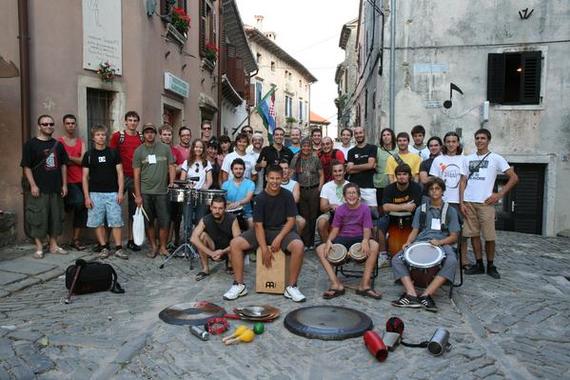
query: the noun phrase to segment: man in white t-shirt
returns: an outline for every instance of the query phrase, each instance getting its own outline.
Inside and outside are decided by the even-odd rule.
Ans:
[[[349,182],[345,180],[345,172],[343,164],[333,159],[331,165],[333,180],[326,183],[323,186],[320,193],[320,211],[323,213],[316,219],[317,229],[322,242],[326,242],[328,239],[330,224],[333,218],[335,209],[344,203],[343,191],[344,185],[348,184]]]
[[[422,161],[430,158],[430,153],[428,147],[424,144],[425,134],[426,134],[425,129],[422,125],[417,125],[412,128],[411,133],[412,138],[414,143],[409,145],[408,150],[411,153],[419,155]]]
[[[234,151],[226,155],[222,163],[221,172],[222,183],[228,180],[232,180],[233,176],[231,168],[231,164],[235,159],[240,158],[245,162],[245,169],[243,177],[251,180],[255,182],[257,176],[253,177],[252,172],[255,166],[256,161],[254,159],[254,155],[248,154],[246,151],[249,141],[248,135],[244,133],[240,133],[236,138]]]
[[[351,128],[346,127],[342,129],[340,136],[341,144],[338,148],[344,155],[345,162],[348,158],[348,151],[354,146],[350,144],[353,136],[353,132]]]
[[[481,274],[485,273],[482,257],[482,244],[480,238],[481,234],[485,242],[485,249],[487,260],[487,274],[496,279],[501,278],[494,264],[496,234],[495,229],[495,204],[507,194],[515,185],[518,181],[518,177],[513,169],[503,157],[495,153],[489,151],[488,147],[491,140],[491,133],[486,129],[480,129],[474,133],[477,152],[466,157],[461,171],[460,194],[460,206],[465,218],[463,236],[470,237],[477,263],[465,270],[464,274]],[[493,192],[496,177],[501,172],[509,178],[507,182],[497,194]]]
[[[442,155],[437,156],[433,161],[429,173],[430,176],[438,177],[444,180],[446,189],[443,195],[443,200],[455,208],[459,217],[459,224],[463,225],[463,217],[459,205],[459,188],[461,177],[461,173],[465,156],[462,155],[463,150],[460,142],[460,136],[455,132],[449,132],[445,134],[443,141]],[[467,239],[461,238],[460,246],[461,256],[461,263],[464,269],[468,268],[467,247]]]

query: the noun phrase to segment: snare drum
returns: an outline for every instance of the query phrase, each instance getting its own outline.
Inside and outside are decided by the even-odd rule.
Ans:
[[[413,217],[411,212],[389,212],[390,224],[387,232],[388,236],[387,242],[388,248],[388,252],[393,256],[399,252],[402,248],[403,244],[405,244],[409,235],[412,230],[412,223]]]
[[[333,265],[341,265],[346,262],[347,258],[347,250],[345,246],[341,244],[332,244],[332,246],[330,250],[327,254],[327,260]]]
[[[200,204],[208,209],[210,205],[213,198],[218,195],[219,196],[223,196],[221,197],[226,198],[226,190],[219,190],[210,189],[206,190],[199,190],[197,195],[198,199],[198,204]]]
[[[411,245],[404,251],[404,259],[410,267],[410,275],[415,286],[426,288],[431,282],[440,270],[442,261],[445,259],[445,255],[442,249],[427,242],[419,242]]]
[[[171,202],[178,203],[183,203],[187,201],[189,193],[188,189],[182,188],[170,188],[169,191],[169,199]]]
[[[356,243],[352,245],[348,251],[348,254],[351,259],[359,263],[366,261],[367,257],[363,252],[362,249],[362,244],[360,243]]]

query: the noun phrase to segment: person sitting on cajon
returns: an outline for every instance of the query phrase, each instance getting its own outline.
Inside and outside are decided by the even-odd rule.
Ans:
[[[239,236],[241,232],[239,226],[238,221],[236,216],[230,213],[225,213],[226,205],[226,201],[224,197],[217,195],[213,197],[210,206],[211,213],[204,216],[193,230],[191,238],[191,242],[197,249],[199,253],[202,269],[195,277],[196,281],[200,281],[209,275],[208,257],[215,261],[221,261],[230,251],[230,241],[234,238]]]
[[[244,282],[244,252],[261,248],[263,263],[267,268],[271,267],[274,254],[281,250],[288,251],[291,256],[288,283],[283,296],[296,302],[303,302],[306,298],[297,287],[297,282],[302,266],[304,254],[304,246],[302,240],[294,229],[297,210],[293,196],[290,191],[281,188],[283,168],[276,166],[270,166],[266,171],[266,186],[264,191],[255,197],[253,214],[254,228],[243,233],[238,237],[234,238],[230,243],[231,259],[234,271],[234,282],[230,289],[222,296],[226,300],[234,300],[239,297],[247,295],[247,288]]]
[[[415,211],[413,222],[413,228],[401,252],[392,258],[392,267],[395,280],[400,280],[405,289],[405,293],[397,300],[392,301],[392,305],[397,307],[418,308],[424,307],[428,311],[437,312],[437,307],[432,297],[436,290],[448,281],[453,282],[457,268],[457,259],[451,245],[457,242],[460,229],[457,212],[453,207],[445,207],[442,197],[446,188],[443,180],[433,176],[426,184],[430,199],[425,208],[425,214],[422,218],[423,205]],[[410,275],[410,271],[404,260],[403,253],[405,249],[413,243],[424,241],[441,248],[445,254],[445,258],[440,269],[435,277],[419,297],[418,297]],[[443,222],[442,211],[447,208],[444,224]]]
[[[369,207],[361,202],[361,196],[359,186],[353,183],[347,183],[343,189],[343,195],[346,202],[337,208],[332,223],[332,229],[326,242],[317,247],[316,252],[323,267],[327,273],[331,282],[331,286],[323,295],[323,299],[331,299],[343,295],[345,292],[343,285],[337,277],[333,268],[329,261],[327,260],[327,256],[333,244],[342,244],[349,250],[353,244],[361,243],[363,254],[366,256],[365,267],[360,285],[356,293],[364,297],[368,297],[376,299],[382,299],[382,294],[370,287],[371,276],[377,261],[378,251],[379,246],[377,242],[371,239],[372,222],[371,213]]]

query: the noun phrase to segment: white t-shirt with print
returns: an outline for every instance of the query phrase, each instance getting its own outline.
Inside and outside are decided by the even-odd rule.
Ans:
[[[465,156],[461,155],[439,155],[433,161],[428,175],[438,177],[444,180],[446,186],[446,190],[444,193],[443,198],[445,202],[458,204],[460,200],[459,195],[459,187]]]
[[[323,186],[320,193],[320,198],[327,199],[330,205],[341,205],[345,202],[342,196],[342,188],[350,181],[344,181],[343,185],[337,190],[337,185],[334,180],[326,183]],[[340,199],[339,197],[340,194]]]
[[[181,166],[181,170],[187,172],[187,179],[191,177],[199,177],[199,181],[194,181],[194,188],[199,190],[204,186],[206,179],[207,172],[211,172],[212,168],[211,164],[208,160],[205,167],[201,161],[196,162],[188,167],[188,162],[186,159]]]
[[[250,179],[252,178],[252,169],[254,168],[256,161],[252,154],[246,154],[242,156],[235,151],[233,151],[225,156],[222,165],[221,170],[228,173],[228,180],[233,180],[233,175],[231,171],[231,163],[237,158],[241,158],[245,162],[245,166],[244,177]]]
[[[478,165],[478,169],[470,176],[464,194],[464,201],[478,203],[483,203],[493,193],[493,189],[497,175],[506,172],[510,167],[507,161],[500,155],[492,152],[483,160],[486,154],[480,155],[476,153],[469,155],[465,157],[461,174],[469,178],[470,170],[474,170]]]

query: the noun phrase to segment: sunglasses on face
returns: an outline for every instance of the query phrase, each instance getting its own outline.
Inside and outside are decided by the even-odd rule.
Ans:
[[[213,128],[209,127],[202,127],[202,130],[210,130]]]
[[[49,126],[53,126],[56,124],[52,122],[50,123],[40,123],[40,125],[45,127]]]

